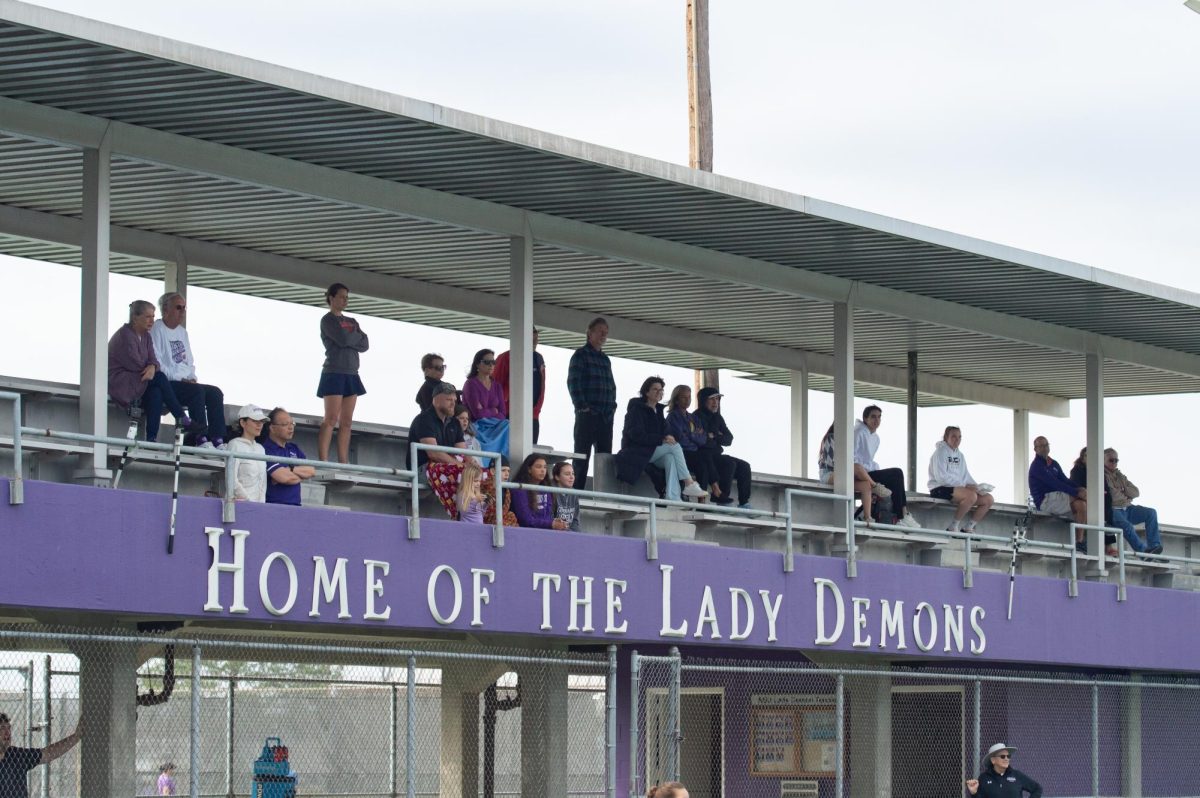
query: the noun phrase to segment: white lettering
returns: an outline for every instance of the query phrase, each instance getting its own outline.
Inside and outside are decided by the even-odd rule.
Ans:
[[[776,642],[776,624],[781,606],[783,595],[782,593],[776,595],[774,601],[770,601],[770,591],[760,588],[759,593],[766,615],[768,623],[768,642]]]
[[[339,600],[339,606],[338,619],[344,619],[351,617],[348,608],[348,600],[346,578],[347,558],[337,558],[332,578],[328,572],[325,559],[321,556],[314,556],[314,573],[312,595],[312,602],[309,617],[320,618],[320,612],[319,606],[322,596],[326,603],[332,602],[336,593]]]
[[[817,593],[816,598],[817,632],[815,645],[830,645],[836,643],[842,632],[844,625],[844,603],[839,589],[836,584],[826,578],[813,578]],[[832,595],[835,603],[836,621],[832,635],[826,635],[825,616],[825,596],[828,591]]]
[[[920,602],[916,608],[913,621],[913,635],[917,646],[921,651],[928,652],[935,646],[937,635],[937,620],[934,608],[928,602]],[[929,620],[929,637],[926,641],[921,632],[921,616],[922,612],[927,613]]]
[[[298,591],[298,580],[294,565],[288,556],[281,552],[273,552],[264,561],[260,569],[259,582],[260,599],[264,607],[272,614],[278,616],[284,615],[291,610],[294,605]],[[268,588],[268,578],[271,565],[277,560],[282,561],[286,569],[289,582],[287,599],[282,607],[276,607],[271,600]]]
[[[754,622],[754,607],[750,594],[741,588],[733,587],[729,588],[730,598],[731,620],[730,640],[743,640],[748,638],[753,630]],[[746,612],[746,623],[744,628],[740,628],[740,607],[744,605]]]
[[[578,611],[582,606],[584,619],[582,631],[587,632],[594,631],[592,620],[592,589],[593,577],[568,576],[570,587],[570,622],[566,631],[581,631],[578,622]],[[582,581],[584,595],[580,596],[579,586]]]
[[[460,580],[455,570],[451,566],[443,564],[436,567],[431,574],[427,584],[427,604],[432,616],[439,625],[446,625],[453,623],[460,613],[462,601],[462,590]],[[452,609],[449,615],[444,616],[440,613],[436,600],[436,588],[438,579],[444,573],[450,576],[454,596]]]
[[[982,621],[985,616],[985,612],[983,608],[979,606],[974,606],[969,614],[970,626],[977,636],[977,640],[972,640],[970,647],[971,653],[978,655],[984,653],[986,646],[986,636],[982,627]]]
[[[365,559],[364,564],[366,571],[366,602],[364,616],[364,620],[387,620],[390,616],[390,605],[386,606],[382,612],[377,611],[375,602],[377,597],[383,597],[383,587],[382,578],[376,578],[376,571],[380,572],[380,577],[386,577],[390,570],[390,562],[369,559]]]
[[[674,566],[660,564],[660,570],[662,582],[662,625],[659,632],[660,636],[675,637],[686,637],[688,628],[688,621],[682,620],[679,627],[671,627],[671,576]]]
[[[853,608],[852,613],[854,630],[853,635],[852,647],[871,647],[871,638],[868,634],[864,639],[861,634],[866,627],[868,620],[866,613],[870,608],[872,599],[853,597],[852,602]]]
[[[881,649],[886,647],[888,637],[893,637],[897,639],[896,650],[902,650],[906,649],[905,635],[904,600],[897,600],[893,606],[887,599],[881,599],[881,620],[880,641],[878,645]]]
[[[704,589],[700,611],[695,629],[694,638],[703,638],[703,627],[706,623],[711,626],[710,639],[721,639],[712,590],[707,584]]]
[[[475,627],[482,626],[481,612],[483,604],[490,604],[490,592],[482,586],[482,580],[485,576],[490,584],[494,583],[495,575],[494,571],[486,569],[472,568],[473,586],[473,610],[471,626]]]
[[[618,589],[623,594],[627,588],[627,581],[611,578],[606,578],[606,623],[605,634],[623,634],[627,632],[628,620],[622,620],[620,626],[616,625],[616,617],[622,608],[622,598],[616,594]]]
[[[223,612],[223,607],[220,602],[219,587],[219,573],[230,573],[233,577],[233,596],[229,612],[240,614],[249,612],[244,600],[245,539],[249,536],[250,532],[246,530],[229,530],[233,541],[233,561],[229,563],[220,560],[220,538],[224,532],[223,528],[206,527],[205,532],[212,555],[212,563],[208,572],[208,587],[207,600],[202,609],[206,612]]]
[[[960,654],[963,650],[963,606],[943,604],[944,630],[944,652],[955,650]]]
[[[559,592],[561,581],[560,575],[535,572],[533,576],[533,590],[538,590],[540,584],[542,591],[542,617],[540,630],[551,630],[550,611],[550,589],[552,585],[554,592]]]

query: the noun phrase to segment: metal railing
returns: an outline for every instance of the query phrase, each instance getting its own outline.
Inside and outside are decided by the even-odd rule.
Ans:
[[[845,527],[847,534],[847,578],[855,578],[857,573],[857,546],[855,536],[855,526],[853,522],[853,509],[854,496],[803,489],[790,488],[785,491],[786,521],[786,533],[784,563],[784,571],[791,573],[794,569],[793,528],[796,526],[793,516],[793,499],[798,496],[844,502],[845,508]]]
[[[418,471],[418,452],[439,452],[461,457],[465,455],[483,457],[494,460],[497,465],[504,459],[500,452],[468,449],[415,442],[410,442],[410,466],[414,467],[411,487],[411,501],[408,537],[413,540],[420,539],[419,489],[420,475]],[[504,546],[503,501],[501,480],[495,477],[494,482],[496,490],[496,516],[493,528],[493,547],[500,548]],[[497,466],[496,477],[500,473]]]
[[[23,503],[22,427],[21,423],[22,411],[22,395],[15,392],[0,391],[0,400],[13,401],[13,429],[14,475],[9,487],[9,505],[19,505]]]

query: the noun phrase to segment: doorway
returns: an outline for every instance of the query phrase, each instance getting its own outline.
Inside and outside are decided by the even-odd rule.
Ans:
[[[964,692],[962,687],[946,686],[893,686],[891,701],[892,798],[925,798],[930,795],[957,795],[963,792],[963,781],[966,777]]]
[[[724,688],[685,688],[680,691],[680,724],[679,767],[680,779],[694,798],[721,798],[723,794],[724,768]],[[646,784],[650,785],[668,779],[670,767],[672,729],[668,701],[668,692],[664,689],[647,690],[646,733]]]

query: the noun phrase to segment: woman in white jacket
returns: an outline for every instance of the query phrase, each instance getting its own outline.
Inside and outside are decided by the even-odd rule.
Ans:
[[[960,428],[950,425],[945,429],[943,440],[937,442],[929,464],[929,477],[928,486],[931,496],[953,502],[956,506],[955,517],[947,529],[956,532],[962,527],[963,531],[971,532],[993,506],[994,497],[982,489],[969,472],[964,455],[959,448],[962,437]],[[976,508],[971,518],[962,526],[963,520],[972,507]]]
[[[267,479],[265,461],[230,459],[227,463],[227,468],[234,470],[234,500],[241,501],[265,502]],[[265,450],[257,440],[261,435],[264,422],[268,419],[268,415],[262,408],[252,405],[245,405],[239,411],[237,430],[241,434],[228,440],[227,448],[232,451],[265,455]]]

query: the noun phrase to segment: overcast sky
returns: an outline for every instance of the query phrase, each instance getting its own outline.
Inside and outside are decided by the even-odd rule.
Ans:
[[[715,172],[1199,292],[1200,204],[1196,200],[1200,174],[1200,19],[1175,0],[1068,0],[994,3],[776,0],[711,0],[711,50],[715,132]],[[676,163],[688,161],[683,0],[610,0],[587,4],[549,0],[313,3],[211,0],[201,5],[47,0],[42,5]],[[314,391],[321,358],[316,310],[195,289],[189,298],[189,322],[202,380],[221,384],[230,403],[283,404],[297,412],[320,413]],[[0,283],[21,300],[9,311],[16,324],[47,330],[37,348],[0,352],[0,374],[77,382],[78,271],[0,257]],[[1167,492],[1191,466],[1191,453],[1169,438],[1195,408],[1195,396],[1107,401],[1107,442],[1121,449],[1123,467],[1168,520],[1194,524],[1184,496]],[[373,346],[362,362],[368,394],[360,403],[359,418],[406,425],[413,415],[419,355],[436,340],[458,382],[474,349],[504,342],[364,318]],[[759,470],[783,473],[789,468],[787,391],[728,378],[722,382],[739,452]],[[1001,499],[1012,497],[1011,413],[989,407],[921,411],[921,464],[947,422],[964,426],[964,448],[976,477],[997,484]],[[563,381],[568,353],[546,349],[551,375],[542,441],[570,448],[570,411]],[[1072,420],[1033,419],[1032,430],[1050,436],[1056,456],[1068,464],[1084,441],[1082,405],[1074,402]],[[880,461],[903,465],[905,438],[903,407],[886,406]],[[155,298],[160,288],[147,281],[113,277],[110,319],[116,329],[131,298]],[[619,393],[630,396],[648,370],[661,371],[669,384],[691,381],[690,372],[625,363],[618,368]],[[829,423],[830,398],[814,394],[811,415],[812,444]],[[310,331],[279,341],[278,329]],[[746,449],[757,438],[767,448],[751,456]],[[29,300],[44,293],[51,306]]]

